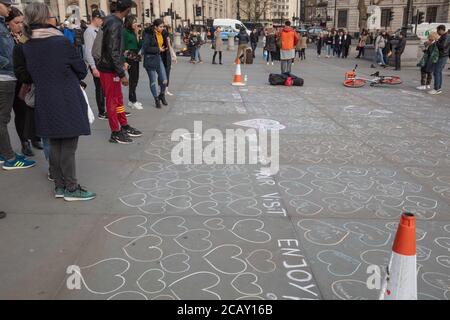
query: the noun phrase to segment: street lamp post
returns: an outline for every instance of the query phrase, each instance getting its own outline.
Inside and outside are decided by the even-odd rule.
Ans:
[[[90,21],[90,17],[89,13],[88,4],[87,0],[85,0],[86,15],[87,22],[88,21]]]
[[[334,29],[338,28],[337,27],[337,0],[335,0],[334,13]]]
[[[240,0],[237,0],[237,20],[240,20]]]

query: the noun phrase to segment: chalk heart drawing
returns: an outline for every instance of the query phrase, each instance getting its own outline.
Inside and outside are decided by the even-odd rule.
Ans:
[[[178,175],[178,172],[168,171],[170,172],[163,172],[158,174],[157,177],[158,179],[165,180],[172,180],[177,179]]]
[[[326,264],[329,272],[330,273],[335,276],[351,276],[357,271],[361,264],[361,262],[341,252],[334,250],[326,250],[319,252],[317,256],[318,260]]]
[[[257,195],[255,194],[252,186],[248,184],[238,184],[226,190],[237,196],[245,198],[254,197]]]
[[[336,214],[342,214],[346,215],[348,214],[352,214],[363,208],[363,206],[357,203],[347,199],[334,197],[330,197],[326,198],[323,198],[323,201],[328,204],[328,209],[329,209]]]
[[[317,220],[309,219],[305,219],[298,222],[298,226],[306,231],[304,235],[306,239],[312,243],[320,245],[337,245],[343,241],[349,234],[349,232],[345,230],[327,223]]]
[[[198,299],[196,300],[221,300],[220,295],[212,290],[214,288],[221,282],[219,276],[211,272],[201,271],[186,276],[179,279],[175,281],[167,287],[178,300]]]
[[[257,283],[258,279],[257,275],[253,274],[254,273],[244,272],[246,273],[239,274],[231,281],[231,285],[235,290],[241,294],[250,296],[254,295],[258,295],[263,293],[263,289]]]
[[[432,252],[432,250],[422,246],[417,246],[416,251],[417,261],[425,261],[429,259]]]
[[[244,198],[242,199],[238,199],[228,204],[228,207],[234,212],[239,215],[244,216],[250,216],[254,217],[258,216],[262,214],[262,212],[260,209],[256,208],[257,204],[257,200],[253,198]]]
[[[434,172],[432,170],[414,167],[405,167],[404,170],[408,172],[419,178],[430,178],[434,176]]]
[[[287,128],[278,121],[269,119],[248,119],[250,120],[238,121],[240,122],[235,122],[234,125],[241,126],[258,129],[267,130],[282,130]]]
[[[346,190],[344,193],[345,196],[349,197],[349,199],[353,202],[364,204],[369,203],[370,199],[371,201],[373,197],[373,195],[359,191],[350,190]]]
[[[389,265],[390,258],[391,256],[391,252],[385,250],[373,249],[372,250],[368,250],[361,253],[360,257],[362,261],[370,265],[387,266]]]
[[[225,180],[217,180],[212,183],[212,187],[213,186],[218,189],[228,189],[232,187],[231,183],[229,181]]]
[[[220,212],[220,211],[216,209],[218,207],[218,203],[214,201],[202,201],[192,206],[192,210],[197,214],[203,216],[215,216],[221,213]]]
[[[206,186],[199,186],[195,188],[190,190],[189,193],[199,197],[211,197],[213,194],[213,187],[208,185],[204,185]]]
[[[300,196],[305,196],[309,194],[313,191],[313,189],[301,183],[293,181],[281,181],[278,183],[281,188],[283,188],[286,193],[290,195],[295,197]]]
[[[86,266],[80,268],[82,282],[88,291],[94,294],[110,294],[118,290],[124,286],[127,280],[122,276],[130,269],[130,264],[127,260],[120,258],[111,258],[96,262],[96,263]],[[95,280],[100,278],[106,280],[99,282]]]
[[[192,205],[191,200],[192,202],[192,198],[189,196],[181,195],[183,196],[178,196],[170,198],[165,200],[166,203],[175,208],[184,210],[190,208]]]
[[[164,200],[168,198],[173,197],[174,193],[174,191],[173,189],[165,188],[161,188],[163,189],[159,189],[149,192],[148,194],[153,197]]]
[[[164,257],[161,261],[161,266],[166,272],[173,273],[180,273],[187,272],[190,268],[190,264],[189,266],[188,262],[190,258],[187,254],[183,253],[177,253]]]
[[[212,184],[214,181],[212,175],[208,174],[199,174],[201,175],[197,175],[190,178],[191,181],[196,184]]]
[[[151,229],[156,233],[163,236],[176,236],[189,230],[184,225],[186,221],[183,217],[175,216],[170,216],[168,217],[162,218],[158,220],[151,225]]]
[[[418,196],[407,196],[406,199],[416,205],[424,209],[432,209],[437,208],[437,204],[438,204],[436,200],[422,197]]]
[[[450,238],[448,237],[440,237],[435,239],[435,243],[444,248],[450,251]]]
[[[202,224],[209,229],[217,231],[217,230],[221,230],[225,229],[224,220],[221,218],[212,218],[207,220]]]
[[[338,177],[338,180],[343,183],[346,183],[349,188],[360,191],[367,191],[371,189],[375,183],[375,182],[368,179],[364,177],[343,176],[342,176]]]
[[[233,196],[231,193],[227,192],[217,192],[212,195],[211,198],[213,200],[220,203],[227,203],[233,201]]]
[[[233,226],[230,231],[236,236],[241,239],[251,243],[268,243],[271,239],[271,235],[263,230],[264,226],[264,222],[260,220],[256,219],[243,219],[245,220],[240,220],[236,222]]]
[[[162,244],[162,240],[159,236],[151,234],[136,239],[131,241],[123,247],[123,250],[127,256],[131,259],[135,261],[142,262],[148,262],[155,261],[161,258],[163,254],[162,250],[158,247]]]
[[[445,224],[444,229],[445,231],[450,233],[450,224],[446,225]]]
[[[152,162],[150,162],[140,167],[141,170],[152,173],[157,173],[163,171],[164,167],[164,165],[160,163]]]
[[[313,180],[312,179],[311,184],[317,187],[319,191],[329,194],[338,194],[343,192],[346,190],[346,186],[342,184],[331,181],[325,180]]]
[[[138,215],[134,216],[129,216],[120,218],[103,227],[106,231],[116,236],[124,238],[136,238],[145,235],[147,232],[147,228],[144,226],[147,222],[147,218],[143,216]]]
[[[427,233],[427,232],[422,229],[416,227],[416,241],[420,241],[424,239]],[[398,228],[398,222],[390,222],[385,225],[387,229],[393,232],[396,232]]]
[[[152,294],[158,293],[165,289],[166,283],[162,280],[165,275],[163,271],[159,269],[149,269],[142,274],[136,281],[137,286],[143,291],[147,293]]]
[[[382,230],[376,228],[362,223],[356,222],[350,222],[345,224],[344,223],[344,228],[349,231],[358,235],[359,235],[359,240],[366,245],[376,247],[380,247],[386,245],[390,238],[391,234]]]
[[[161,294],[163,295],[159,295],[153,298],[150,299],[152,300],[176,300],[173,296],[165,294]]]
[[[273,256],[272,252],[269,251],[265,249],[259,249],[250,253],[246,259],[247,263],[257,271],[261,273],[268,273],[272,272],[276,270],[276,265],[272,260]]]
[[[316,215],[317,214],[323,210],[323,207],[311,201],[304,199],[293,199],[288,203],[295,208],[296,208],[296,212],[301,215],[310,216]]]
[[[316,178],[321,179],[334,179],[339,176],[340,172],[340,171],[335,170],[325,167],[318,166],[316,165],[317,166],[313,166],[306,168],[308,169],[306,170],[315,175]]]
[[[183,248],[189,251],[196,252],[200,252],[205,251],[211,248],[212,243],[209,239],[211,232],[206,229],[193,229],[185,232],[177,236],[174,240]]]
[[[332,291],[335,296],[342,300],[376,300],[378,291],[376,290],[368,290],[366,282],[357,280],[347,279],[343,279],[345,280],[341,280],[335,281],[332,285]]]
[[[158,180],[154,178],[147,178],[149,179],[144,179],[133,182],[133,183],[137,188],[148,191],[151,190],[155,189],[158,185]]]
[[[166,212],[166,207],[167,207],[166,203],[164,203],[159,201],[157,202],[150,202],[144,206],[138,207],[138,210],[142,212],[142,213],[149,214],[153,215],[162,214]]]
[[[228,177],[231,182],[235,183],[246,184],[250,184],[251,182],[250,177],[248,174],[242,173],[238,173],[240,174],[235,174],[231,175]]]
[[[139,292],[135,291],[125,291],[114,294],[107,299],[108,300],[148,300],[146,296],[143,294]]]
[[[434,287],[445,291],[449,291],[450,289],[450,274],[445,274],[433,272],[427,272],[422,274],[422,279],[428,284]]]
[[[405,206],[403,207],[404,211],[412,213],[416,215],[417,219],[427,220],[431,220],[435,217],[437,213],[433,210],[429,211],[429,210],[417,207],[409,206]]]
[[[175,189],[184,190],[191,188],[191,185],[189,181],[184,179],[176,179],[178,180],[174,180],[167,183],[166,184],[167,187]]]
[[[437,262],[442,266],[448,268],[450,268],[450,256],[438,256],[436,259]]]
[[[246,262],[238,257],[242,254],[242,250],[239,246],[230,244],[225,244],[217,247],[207,253],[203,256],[204,260],[208,262],[215,270],[225,274],[238,274],[243,272],[246,270],[247,266]]]
[[[303,178],[307,173],[304,171],[293,167],[287,166],[280,168],[280,172],[279,174],[282,179],[291,180],[297,180]]]
[[[125,205],[129,207],[133,207],[133,208],[145,205],[146,203],[146,201],[147,195],[143,193],[132,193],[134,194],[127,195],[119,198],[120,201]]]

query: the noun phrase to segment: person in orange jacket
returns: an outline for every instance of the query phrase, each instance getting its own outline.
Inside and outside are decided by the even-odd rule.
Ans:
[[[281,39],[280,58],[281,62],[281,73],[291,73],[292,61],[295,57],[295,49],[298,42],[299,38],[297,34],[293,28],[291,28],[291,21],[286,21],[284,27],[279,34],[279,38]]]

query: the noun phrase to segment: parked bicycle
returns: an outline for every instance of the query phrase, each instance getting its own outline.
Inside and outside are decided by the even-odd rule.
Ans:
[[[395,76],[386,76],[380,75],[380,72],[378,71],[370,75],[374,79],[369,79],[362,77],[357,76],[356,71],[358,64],[352,71],[346,72],[345,77],[344,86],[351,88],[358,88],[362,87],[366,85],[366,83],[370,83],[370,86],[373,86],[381,84],[392,85],[397,85],[402,83],[401,77]]]

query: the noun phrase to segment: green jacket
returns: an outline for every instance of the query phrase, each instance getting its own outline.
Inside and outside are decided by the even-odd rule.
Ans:
[[[124,47],[124,51],[132,51],[136,53],[138,53],[140,50],[142,46],[142,40],[138,41],[138,40],[135,33],[134,32],[124,28],[123,33]]]
[[[425,67],[428,65],[437,63],[439,59],[439,50],[436,45],[436,43],[433,43],[432,45],[425,50],[424,49],[424,54],[418,64],[419,67]]]

